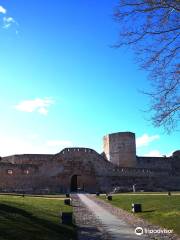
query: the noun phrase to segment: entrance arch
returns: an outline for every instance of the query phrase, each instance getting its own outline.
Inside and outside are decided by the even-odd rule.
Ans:
[[[98,188],[98,184],[97,184],[95,175],[86,175],[80,174],[80,175],[76,173],[77,174],[71,175],[70,182],[70,191],[72,192],[76,192],[80,191],[85,192],[96,192]]]
[[[76,192],[78,189],[78,183],[77,179],[78,175],[73,175],[71,178],[71,184],[70,188],[71,192]]]

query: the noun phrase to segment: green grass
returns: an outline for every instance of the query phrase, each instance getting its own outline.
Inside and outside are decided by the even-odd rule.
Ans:
[[[60,211],[72,212],[72,207],[65,205],[63,200],[59,199],[50,199],[42,197],[30,197],[14,196],[0,195],[0,240],[65,240],[76,239],[76,229],[73,225],[69,226],[61,224],[60,221]]]
[[[131,207],[132,203],[141,203],[142,205],[142,213],[136,213],[137,216],[145,219],[154,224],[164,227],[168,229],[172,229],[178,234],[180,234],[180,195],[169,196],[165,195],[131,195],[119,194],[117,195],[113,195],[113,200],[108,202],[115,206],[131,212]],[[105,196],[100,196],[100,198],[105,200]]]
[[[27,197],[39,197],[44,198],[42,197],[49,198],[66,198],[66,195],[60,194],[46,194],[42,195],[41,193],[41,195],[35,194],[37,195],[31,194],[22,194],[22,193],[20,194],[16,193],[18,194],[14,193],[0,193],[0,197],[1,195],[6,196],[4,195],[9,196],[23,196],[23,195]]]
[[[127,194],[132,195],[149,195],[147,194],[152,195],[166,195],[169,193],[167,192],[130,192],[126,193],[116,193],[116,195],[123,195],[121,194],[129,195]],[[178,191],[174,192],[176,191],[172,192],[171,193],[171,194],[176,195],[180,195],[180,192]]]

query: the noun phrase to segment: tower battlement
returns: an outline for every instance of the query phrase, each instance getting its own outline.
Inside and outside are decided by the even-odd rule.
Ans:
[[[131,132],[117,132],[119,133],[114,133],[104,136],[103,141],[103,148],[107,159],[114,164],[119,166],[122,167],[135,167],[136,165],[136,151],[135,134]]]

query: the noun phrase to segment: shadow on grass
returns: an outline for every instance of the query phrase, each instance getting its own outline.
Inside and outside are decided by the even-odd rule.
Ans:
[[[32,215],[32,214],[26,211],[19,208],[15,207],[5,204],[0,204],[0,212],[3,213],[3,212],[7,214],[7,213],[14,214],[18,214],[23,216],[24,217],[31,217]]]
[[[15,239],[18,240],[29,240],[34,239],[32,240],[37,240],[44,239],[42,240],[50,239],[54,240],[58,239],[65,240],[71,240],[76,239],[75,235],[76,237],[75,231],[72,227],[76,228],[73,225],[69,226],[63,225],[59,223],[59,224],[54,223],[46,219],[40,218],[25,210],[12,206],[5,204],[0,204],[0,213],[1,219],[4,219],[4,223],[7,223],[3,225],[3,220],[1,220],[0,225],[0,239],[7,240]]]

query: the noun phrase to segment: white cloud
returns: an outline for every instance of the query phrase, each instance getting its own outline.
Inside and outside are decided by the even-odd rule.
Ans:
[[[54,100],[50,99],[52,98],[48,98],[40,99],[42,98],[37,98],[33,100],[26,100],[21,102],[15,106],[16,109],[20,111],[27,112],[33,112],[37,111],[39,113],[43,115],[47,115],[48,113],[48,109],[53,103],[54,105]]]
[[[0,6],[0,13],[5,14],[6,14],[7,10],[2,6]]]
[[[161,157],[164,155],[162,154],[161,154],[159,150],[152,150],[146,154],[144,154],[144,156],[151,157]]]
[[[39,136],[39,134],[35,133],[31,133],[33,134],[29,134],[28,137],[27,135],[28,139],[32,140],[36,140]]]
[[[26,139],[18,137],[10,136],[1,136],[0,139],[0,156],[6,156],[16,154],[28,153],[32,153],[37,152],[32,143]]]
[[[45,115],[47,115],[48,114],[48,110],[44,107],[40,107],[38,110],[39,113]]]
[[[3,20],[7,23],[12,23],[16,21],[11,17],[4,17]]]
[[[17,22],[13,19],[15,18],[9,17],[3,17],[3,28],[7,29],[7,28],[11,27],[12,24],[17,24]]]
[[[150,142],[152,142],[159,139],[161,137],[158,135],[154,135],[150,136],[147,134],[143,134],[142,136],[136,139],[136,146],[139,147],[148,146]]]
[[[0,28],[7,29],[12,28],[10,27],[14,26],[13,29],[15,30],[15,34],[18,35],[19,33],[19,23],[11,16],[9,16],[5,13],[7,13],[7,11],[4,7],[0,5],[0,15],[2,14],[2,16],[4,15],[4,17],[1,18],[1,15],[0,18]]]
[[[17,29],[17,25],[18,27],[19,25],[15,19],[13,17],[9,16],[6,15],[7,11],[4,7],[0,5],[0,14],[4,14],[5,15],[2,19],[2,26],[0,26],[1,27],[5,29],[9,29],[12,25],[15,25]],[[15,30],[16,34],[20,33],[19,32],[18,29]]]
[[[16,27],[20,25],[16,22],[18,21],[14,21],[16,20],[12,17],[5,17],[7,16],[3,17],[3,28],[6,29],[10,28],[12,25],[16,25]],[[16,28],[16,34],[20,33],[19,32]]]
[[[72,142],[67,140],[55,140],[43,141],[40,137],[40,136],[36,134],[32,134],[32,136],[23,136],[25,137],[19,136],[0,136],[0,156],[7,156],[17,154],[55,154],[61,151],[63,148],[72,146]]]

